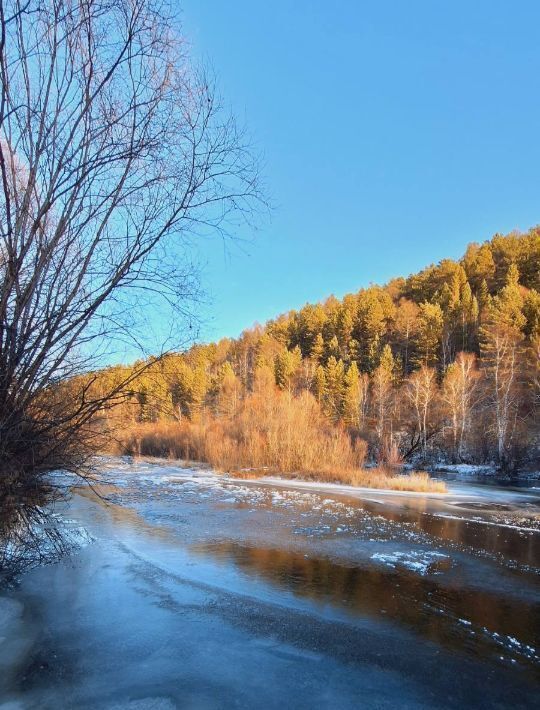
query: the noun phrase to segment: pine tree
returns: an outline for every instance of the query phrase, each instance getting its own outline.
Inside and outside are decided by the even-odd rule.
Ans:
[[[528,339],[532,341],[540,335],[540,293],[532,288],[525,297],[523,305],[523,314],[526,320],[523,330]]]
[[[338,315],[337,328],[337,336],[341,354],[343,355],[347,352],[349,343],[351,339],[354,321],[352,311],[348,308],[342,307]]]
[[[505,285],[497,296],[493,300],[494,317],[498,322],[503,323],[509,327],[520,330],[526,325],[526,319],[523,313],[524,300],[519,283],[519,274],[516,264],[512,263],[509,268],[507,273]]]
[[[320,364],[323,359],[325,351],[325,345],[323,337],[319,331],[316,336],[314,340],[310,355],[314,361]]]
[[[416,339],[416,345],[417,351],[416,360],[418,365],[435,366],[439,363],[444,322],[442,310],[439,304],[435,303],[423,302],[420,306],[418,322],[418,331]]]
[[[326,412],[336,421],[340,418],[343,406],[344,382],[344,364],[342,360],[331,356],[328,360],[325,371],[326,379]]]
[[[366,413],[368,385],[368,376],[364,373],[360,373],[355,362],[352,362],[346,372],[344,382],[343,409],[343,419],[348,425],[360,428],[363,426]]]
[[[395,307],[389,294],[383,288],[372,286],[359,294],[358,301],[358,317],[353,333],[355,339],[360,343],[361,349],[360,367],[363,371],[370,372],[377,366],[380,356],[383,338],[387,331],[388,324],[395,314]]]
[[[294,377],[300,367],[302,360],[301,349],[297,346],[292,351],[286,349],[276,356],[275,361],[275,374],[276,382],[280,388],[292,392],[294,381]]]
[[[338,358],[340,353],[339,342],[335,334],[329,341],[326,346],[326,358],[328,359],[331,357]]]
[[[476,245],[470,245],[463,260],[468,277],[474,289],[479,289],[484,281],[488,287],[492,284],[495,276],[496,267],[491,246],[488,242],[479,247]]]
[[[478,293],[478,304],[481,315],[490,307],[492,300],[488,287],[486,279],[483,279],[480,286]]]
[[[393,342],[401,361],[401,368],[405,376],[409,374],[411,367],[415,360],[414,345],[419,324],[418,320],[419,312],[419,308],[417,304],[410,300],[402,297],[397,308],[393,326]]]
[[[326,375],[324,367],[321,365],[319,365],[316,370],[315,374],[314,383],[315,396],[320,406],[322,406],[326,400],[327,391],[326,380]]]
[[[358,364],[360,359],[360,348],[359,344],[357,340],[351,337],[348,344],[348,358],[350,362]]]

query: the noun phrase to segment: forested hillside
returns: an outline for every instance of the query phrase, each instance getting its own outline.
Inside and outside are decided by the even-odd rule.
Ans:
[[[446,259],[406,278],[396,278],[384,286],[372,285],[340,300],[332,296],[322,303],[310,304],[245,331],[238,339],[226,339],[154,361],[134,383],[127,398],[105,416],[115,425],[182,421],[184,434],[191,428],[200,437],[213,430],[215,446],[221,447],[218,457],[227,466],[268,462],[255,451],[269,446],[274,436],[276,449],[290,447],[291,428],[300,436],[321,438],[349,442],[352,462],[356,451],[383,464],[438,459],[454,462],[494,462],[507,469],[536,464],[538,459],[540,420],[540,227],[523,234],[497,235],[483,244],[471,243],[460,261]],[[92,391],[125,377],[127,368],[111,368],[90,379]],[[316,434],[299,426],[303,416],[320,427]],[[294,456],[282,465],[296,466]],[[326,448],[313,456],[330,456]]]

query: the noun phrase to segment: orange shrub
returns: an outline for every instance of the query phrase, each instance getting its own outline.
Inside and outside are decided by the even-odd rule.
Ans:
[[[228,418],[210,418],[194,423],[188,421],[137,425],[127,432],[120,443],[120,452],[129,454],[154,456],[206,462],[216,469],[244,477],[256,476],[256,472],[269,472],[361,486],[392,488],[399,490],[442,490],[445,485],[432,481],[426,474],[411,476],[395,476],[380,470],[363,470],[367,452],[367,443],[359,438],[353,438],[343,426],[330,423],[323,415],[317,402],[311,394],[305,391],[296,397],[288,393],[273,390],[249,395],[244,399],[234,415]]]

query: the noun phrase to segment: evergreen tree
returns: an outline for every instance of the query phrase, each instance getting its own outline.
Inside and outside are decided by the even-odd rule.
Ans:
[[[277,384],[280,388],[292,392],[294,381],[294,377],[300,367],[302,360],[301,349],[297,346],[292,351],[286,349],[276,356],[275,361],[275,376]]]
[[[346,307],[342,307],[338,314],[337,325],[337,332],[336,332],[341,354],[343,355],[348,352],[348,346],[351,339],[354,322],[353,315],[351,309]]]
[[[326,375],[324,367],[321,365],[319,365],[316,370],[315,374],[314,383],[315,396],[319,404],[319,405],[323,406],[327,396]]]
[[[469,245],[465,256],[463,262],[468,278],[474,290],[479,290],[484,281],[488,287],[493,283],[495,275],[496,267],[491,246],[488,242],[480,246],[473,244]]]
[[[523,330],[528,339],[532,341],[540,335],[540,293],[532,288],[525,297],[523,305],[523,314],[525,318],[525,322]]]
[[[409,374],[410,370],[415,359],[414,347],[419,324],[418,320],[419,308],[417,304],[410,300],[405,298],[401,298],[397,307],[393,325],[393,343],[401,361],[401,369],[405,375]]]
[[[335,334],[326,345],[326,358],[328,359],[331,357],[338,359],[340,352],[339,342]]]
[[[478,293],[478,304],[481,315],[490,307],[492,299],[488,288],[487,281],[483,279],[480,286]]]
[[[343,419],[346,424],[359,428],[363,427],[366,411],[367,404],[368,376],[364,373],[361,374],[355,362],[352,362],[345,374],[344,383],[343,408]]]
[[[310,355],[314,361],[321,364],[324,357],[325,349],[325,345],[323,337],[319,331],[315,337],[311,351]]]
[[[416,361],[418,365],[435,366],[439,363],[444,322],[444,318],[442,310],[439,304],[435,303],[424,302],[419,306],[418,329],[416,340]]]
[[[359,344],[357,340],[351,337],[348,344],[348,357],[349,361],[358,364],[360,359],[360,348]]]
[[[331,356],[328,360],[325,371],[326,379],[326,401],[325,399],[326,410],[331,418],[337,421],[341,415],[343,406],[344,384],[344,364],[342,360]]]
[[[388,326],[395,313],[395,307],[388,293],[379,287],[372,286],[360,293],[358,299],[358,313],[357,322],[353,331],[353,336],[360,344],[361,349],[360,366],[363,371],[370,372],[375,368],[379,360],[384,336],[388,330]]]
[[[500,323],[503,323],[509,327],[520,330],[526,325],[526,319],[523,313],[524,300],[519,283],[519,274],[516,264],[511,263],[507,273],[505,284],[501,291],[493,300],[493,308],[494,312],[491,316]]]

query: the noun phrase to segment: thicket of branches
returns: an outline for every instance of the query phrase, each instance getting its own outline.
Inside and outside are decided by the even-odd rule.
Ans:
[[[240,130],[219,104],[211,78],[194,68],[166,3],[158,0],[0,0],[0,505],[17,511],[25,498],[31,511],[35,506],[35,493],[47,471],[60,466],[81,471],[95,413],[113,403],[136,373],[135,369],[96,396],[87,379],[75,389],[73,377],[94,367],[102,350],[123,339],[140,340],[139,318],[146,304],[160,298],[180,315],[195,286],[189,259],[190,239],[204,231],[226,230],[233,218],[247,218],[259,197],[256,165]],[[71,379],[68,399],[61,383]]]
[[[462,261],[445,260],[405,279],[396,279],[383,287],[372,286],[338,300],[334,298],[290,312],[266,324],[245,331],[239,339],[198,346],[154,364],[133,383],[130,397],[109,416],[124,425],[174,420],[209,426],[214,432],[219,422],[222,438],[236,440],[236,466],[249,465],[250,456],[243,454],[264,431],[262,406],[252,406],[252,396],[265,381],[265,397],[270,403],[284,393],[311,408],[317,405],[328,422],[348,433],[353,444],[360,438],[367,442],[370,457],[384,464],[408,460],[423,464],[436,459],[448,462],[494,463],[506,471],[539,464],[540,420],[540,230],[534,229],[525,234],[496,235],[489,243],[470,245]],[[123,379],[130,368],[114,368],[100,372],[96,387]],[[231,452],[221,457],[223,465],[231,467]],[[268,443],[262,442],[260,456],[269,455]],[[348,466],[347,446],[341,460]],[[313,397],[301,399],[305,390]]]

